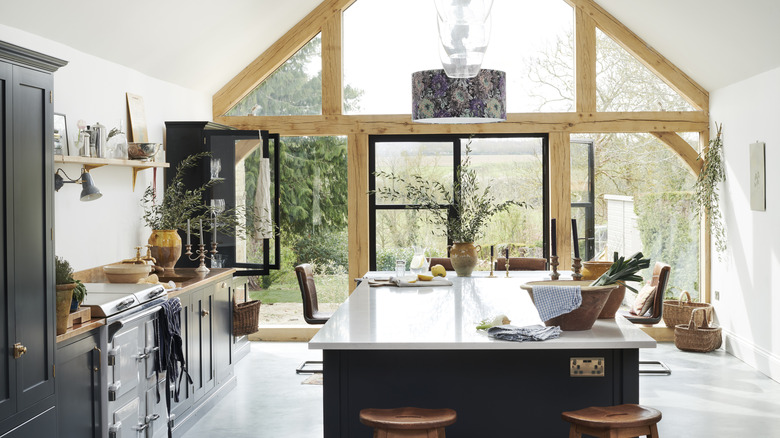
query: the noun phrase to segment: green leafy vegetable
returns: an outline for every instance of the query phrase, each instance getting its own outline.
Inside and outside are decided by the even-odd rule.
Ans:
[[[591,286],[599,286],[617,283],[625,286],[632,291],[637,292],[637,290],[626,283],[628,281],[642,282],[643,278],[637,274],[640,270],[648,268],[650,264],[650,260],[646,258],[642,258],[643,254],[639,251],[626,260],[621,256],[619,257],[617,251],[614,254],[614,262],[607,272],[602,275],[591,284]]]

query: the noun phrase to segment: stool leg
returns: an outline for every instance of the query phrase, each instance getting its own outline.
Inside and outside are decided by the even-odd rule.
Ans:
[[[580,438],[583,436],[577,430],[577,426],[573,424],[572,424],[570,428],[569,434],[569,438]]]
[[[657,424],[652,424],[650,427],[650,431],[651,433],[647,436],[650,438],[659,438],[659,436],[657,428]]]

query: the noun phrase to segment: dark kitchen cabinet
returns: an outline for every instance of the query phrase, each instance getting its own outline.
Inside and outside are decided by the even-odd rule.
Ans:
[[[186,436],[186,430],[231,389],[236,386],[232,355],[232,307],[231,302],[232,276],[226,275],[215,280],[176,295],[182,301],[182,332],[187,368],[192,380],[191,385],[182,381],[180,388],[180,398],[178,403],[172,402],[174,437]]]
[[[106,378],[107,358],[104,354],[107,350],[107,326],[101,327],[79,336],[62,342],[57,345],[57,359],[56,378],[58,421],[57,429],[60,437],[100,438],[107,436],[108,427],[103,419],[105,415],[104,411],[107,401]]]
[[[4,353],[0,366],[0,436],[56,436],[56,420],[54,368],[55,336],[55,317],[53,227],[53,72],[65,65],[64,61],[0,41],[0,144],[3,150],[0,156],[3,214],[0,225],[3,235],[3,249],[0,253],[0,277],[2,284],[0,295],[0,347]]]

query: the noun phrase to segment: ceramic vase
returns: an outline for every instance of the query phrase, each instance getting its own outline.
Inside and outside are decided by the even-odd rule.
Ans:
[[[450,258],[453,268],[458,276],[463,277],[470,277],[478,261],[477,253],[480,247],[472,242],[455,242],[450,247]]]
[[[156,260],[156,265],[168,269],[173,269],[182,254],[182,241],[177,230],[153,230],[148,240],[150,246],[151,254]]]

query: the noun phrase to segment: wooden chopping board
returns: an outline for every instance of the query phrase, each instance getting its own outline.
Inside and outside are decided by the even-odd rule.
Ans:
[[[126,93],[128,111],[130,122],[131,142],[144,143],[148,142],[147,128],[143,98],[141,96],[130,93]]]

